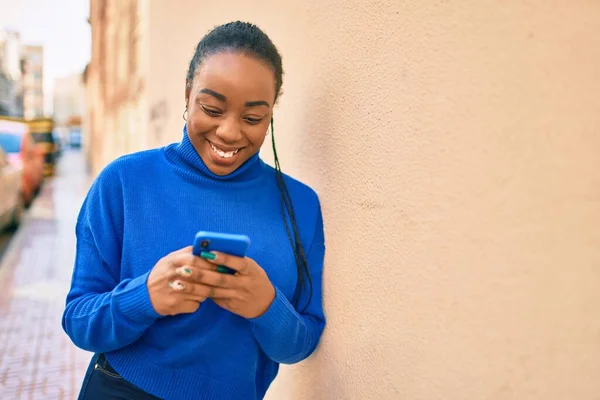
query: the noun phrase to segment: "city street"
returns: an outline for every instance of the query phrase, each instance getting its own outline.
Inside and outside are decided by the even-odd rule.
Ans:
[[[60,159],[56,176],[47,180],[39,196],[28,211],[23,223],[9,242],[0,261],[0,399],[7,400],[75,399],[91,355],[76,348],[63,331],[61,325],[61,316],[68,287],[74,258],[75,241],[74,232],[75,221],[89,183],[85,171],[83,158],[80,152],[67,150]],[[3,235],[2,241],[7,243],[7,236]]]

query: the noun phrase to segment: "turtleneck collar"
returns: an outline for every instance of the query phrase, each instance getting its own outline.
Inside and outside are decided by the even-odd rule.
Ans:
[[[245,184],[254,183],[262,177],[264,172],[264,163],[260,158],[258,152],[252,156],[237,169],[227,175],[218,175],[212,172],[206,165],[198,153],[190,140],[187,130],[187,126],[184,125],[183,132],[183,137],[181,142],[172,144],[165,148],[165,154],[168,161],[178,173],[182,174],[187,179],[199,183],[203,181],[211,181],[215,183],[236,183]]]

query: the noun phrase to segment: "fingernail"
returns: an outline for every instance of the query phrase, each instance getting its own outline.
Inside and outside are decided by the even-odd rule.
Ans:
[[[176,269],[176,273],[183,276],[189,276],[192,274],[192,270],[190,268],[186,267],[180,267]]]
[[[229,273],[230,271],[227,267],[223,266],[217,266],[217,272],[222,273]]]
[[[201,255],[202,258],[210,260],[214,260],[216,259],[216,255],[212,253],[208,252],[202,252]]]

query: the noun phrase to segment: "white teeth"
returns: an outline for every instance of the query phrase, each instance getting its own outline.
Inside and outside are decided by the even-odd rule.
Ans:
[[[215,147],[212,143],[213,142],[209,142],[212,148],[220,157],[225,158],[230,158],[234,155],[239,151],[239,149],[229,152],[225,152]]]

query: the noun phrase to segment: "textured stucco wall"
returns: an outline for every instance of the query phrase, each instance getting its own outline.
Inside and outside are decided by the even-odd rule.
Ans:
[[[284,169],[309,183],[320,193],[324,208],[328,248],[325,282],[328,327],[319,351],[302,365],[284,368],[269,394],[269,400],[332,399],[600,399],[600,3],[591,1],[561,2],[483,1],[479,2],[313,1],[214,2],[204,5],[192,0],[150,2],[150,67],[148,86],[150,106],[165,101],[168,111],[151,145],[180,139],[185,70],[195,43],[210,26],[237,18],[255,21],[270,34],[284,55],[285,91],[276,113],[276,133]]]

